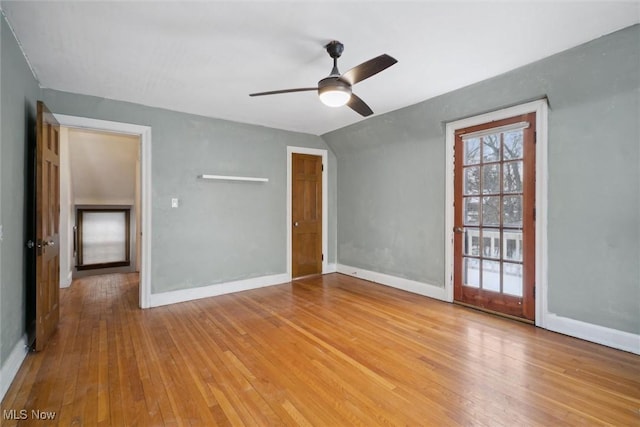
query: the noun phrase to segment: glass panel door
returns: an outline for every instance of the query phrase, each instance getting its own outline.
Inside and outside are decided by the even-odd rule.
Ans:
[[[533,320],[533,299],[524,299],[533,293],[534,250],[535,164],[535,114],[530,114],[461,130],[456,133],[455,197],[456,235],[455,239],[454,294],[455,300],[506,314]]]

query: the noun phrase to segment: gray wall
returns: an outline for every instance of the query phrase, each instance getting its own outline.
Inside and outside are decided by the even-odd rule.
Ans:
[[[43,90],[44,102],[55,113],[152,126],[152,293],[195,287],[286,272],[286,149],[287,145],[329,149],[320,137],[180,113],[128,103],[50,90]],[[330,151],[329,156],[329,247],[328,261],[336,261],[336,158]],[[268,183],[245,183],[197,180],[199,174],[254,176],[270,178]],[[180,200],[180,208],[172,209],[170,200],[175,197]]]
[[[636,25],[497,77],[397,111],[381,115],[323,136],[338,158],[338,262],[444,287],[445,163],[445,123],[524,102],[547,95],[549,102],[549,209],[548,213],[549,271],[548,286],[549,310],[559,315],[632,333],[640,333],[640,131],[640,26]]]
[[[24,260],[25,222],[25,156],[27,132],[32,133],[31,127],[35,124],[36,102],[40,94],[40,89],[29,68],[6,22],[3,17],[0,21],[1,40],[0,109],[0,157],[1,163],[0,198],[1,220],[5,236],[0,244],[0,316],[1,320],[0,341],[0,363],[5,363],[11,351],[25,333],[26,315],[25,265]]]

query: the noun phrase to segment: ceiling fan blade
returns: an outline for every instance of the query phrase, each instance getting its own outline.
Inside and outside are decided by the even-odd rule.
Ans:
[[[353,85],[378,73],[393,65],[398,62],[396,59],[386,54],[384,54],[367,61],[353,68],[342,74],[341,79],[344,80]]]
[[[346,105],[356,112],[365,117],[369,116],[373,114],[373,112],[369,106],[359,97],[352,93],[350,99]]]
[[[317,87],[313,87],[311,88],[304,88],[288,89],[272,91],[256,93],[249,94],[249,96],[253,97],[254,96],[259,96],[270,95],[288,93],[296,92],[311,91],[317,91],[318,89]]]

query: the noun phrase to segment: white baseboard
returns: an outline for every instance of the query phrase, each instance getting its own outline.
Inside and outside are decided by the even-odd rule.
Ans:
[[[66,279],[61,279],[60,286],[60,288],[66,288],[70,286],[72,282],[72,272],[70,271]]]
[[[280,284],[290,281],[288,274],[278,274],[276,275],[265,276],[217,284],[201,287],[185,289],[155,294],[151,294],[149,307],[156,307],[176,303],[188,301],[215,296],[242,291],[264,287]]]
[[[328,265],[327,263],[327,268],[325,272],[322,274],[326,274],[333,273],[337,272],[337,264],[335,263],[329,263]]]
[[[4,399],[5,395],[19,370],[28,352],[28,346],[27,337],[25,334],[15,345],[8,358],[0,369],[0,402]]]
[[[439,300],[446,301],[446,292],[444,287],[440,287],[426,283],[420,282],[363,269],[346,265],[337,264],[337,272],[354,277],[360,278],[384,285],[433,298]]]
[[[547,313],[544,318],[545,328],[552,331],[600,344],[640,355],[640,335],[617,330],[576,320],[556,315],[557,314]]]

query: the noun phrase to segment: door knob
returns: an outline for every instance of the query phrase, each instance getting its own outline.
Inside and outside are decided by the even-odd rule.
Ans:
[[[459,234],[464,232],[464,231],[463,227],[461,227],[457,226],[459,227],[454,227],[453,231],[456,233],[460,233]]]
[[[298,227],[299,226],[299,222],[297,221],[295,221],[293,225],[295,226],[293,227]]]
[[[55,246],[55,242],[52,240],[48,241],[43,241],[42,244],[44,246],[51,246],[51,247]]]

